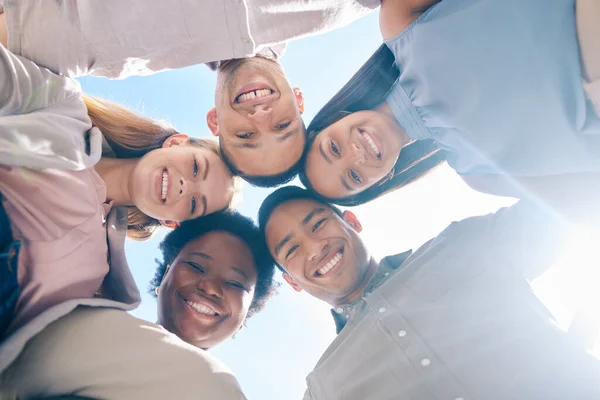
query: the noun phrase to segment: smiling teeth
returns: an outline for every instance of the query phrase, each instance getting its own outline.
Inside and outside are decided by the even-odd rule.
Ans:
[[[161,198],[164,202],[165,201],[167,196],[168,180],[168,175],[167,171],[163,171],[162,178],[162,187]]]
[[[381,155],[380,149],[377,146],[371,137],[365,132],[363,132],[363,137],[366,139],[370,146],[377,156],[378,157],[382,156]]]
[[[252,91],[238,96],[238,100],[239,102],[253,99],[259,97],[257,98],[265,97],[271,94],[273,92],[269,89],[259,89],[261,90]]]
[[[335,267],[341,259],[342,257],[342,253],[338,252],[325,266],[321,268],[317,271],[317,275],[323,275],[325,274]]]
[[[186,301],[186,303],[196,311],[202,314],[203,314],[211,316],[219,316],[217,315],[219,314],[210,308],[200,304],[194,303],[190,301]]]

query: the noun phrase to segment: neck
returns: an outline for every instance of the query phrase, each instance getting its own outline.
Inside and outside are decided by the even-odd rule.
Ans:
[[[133,205],[132,198],[130,192],[130,178],[134,169],[139,161],[139,159],[123,159],[102,157],[95,167],[95,169],[105,183],[107,190],[107,201],[113,201],[115,206],[128,206]]]
[[[393,120],[398,127],[397,132],[400,135],[402,147],[411,142],[412,140],[407,134],[403,126],[398,123],[394,114],[392,110],[386,101],[385,101],[374,109],[387,117]]]
[[[375,274],[379,266],[379,262],[372,258],[371,258],[367,267],[356,288],[352,292],[347,295],[333,301],[333,302],[329,304],[335,307],[342,305],[352,303],[359,299],[363,296],[365,289]]]

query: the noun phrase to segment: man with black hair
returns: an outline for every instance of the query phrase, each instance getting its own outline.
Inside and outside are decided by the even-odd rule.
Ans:
[[[284,186],[267,197],[259,210],[259,224],[271,253],[282,271],[285,281],[298,291],[304,290],[331,305],[338,335],[308,377],[305,399],[383,400],[418,399],[600,399],[600,364],[557,329],[550,314],[534,294],[529,282],[550,267],[560,254],[567,230],[561,221],[538,206],[522,202],[489,215],[470,218],[454,223],[415,252],[408,251],[376,261],[360,238],[361,224],[349,210],[342,212],[305,189]]]
[[[236,212],[223,211],[193,220],[186,221],[166,236],[160,246],[163,256],[150,287],[158,296],[158,320],[156,324],[137,319],[120,309],[81,306],[49,325],[29,341],[16,360],[0,374],[0,399],[34,398],[72,394],[92,398],[137,399],[170,399],[245,400],[244,396],[234,376],[223,364],[203,350],[211,348],[236,333],[248,317],[261,310],[274,291],[273,276],[275,268],[263,238],[252,221]]]

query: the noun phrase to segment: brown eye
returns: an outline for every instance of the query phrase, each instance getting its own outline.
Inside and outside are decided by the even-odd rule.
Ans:
[[[362,181],[360,177],[352,170],[350,170],[349,173],[351,179],[355,182],[360,184]]]
[[[331,150],[335,155],[339,156],[340,154],[339,148],[337,146],[333,141],[330,141],[330,146]]]
[[[290,126],[291,125],[291,121],[286,122],[282,123],[276,125],[275,129],[280,130],[282,130]]]

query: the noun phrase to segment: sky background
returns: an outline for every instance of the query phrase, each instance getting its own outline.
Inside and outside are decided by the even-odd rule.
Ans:
[[[301,399],[305,388],[305,378],[335,336],[335,327],[327,305],[303,293],[298,294],[283,284],[277,296],[270,301],[265,310],[249,319],[247,326],[231,339],[211,351],[233,370],[248,398],[266,400]],[[376,258],[416,248],[441,231],[450,223],[470,216],[486,214],[513,203],[513,199],[494,197],[471,191],[450,168],[444,165],[427,177],[408,187],[353,210],[363,225],[362,237]],[[215,73],[203,65],[142,77],[133,77],[120,82],[88,77],[79,79],[85,92],[126,105],[150,117],[169,121],[180,131],[196,137],[211,136],[206,124],[206,113],[214,104]],[[291,83],[304,91],[306,105],[304,118],[307,125],[319,109],[353,74],[381,43],[377,12],[344,28],[322,35],[291,42],[282,63]],[[565,257],[561,265],[535,284],[540,296],[555,312],[562,327],[568,327],[574,304],[584,304],[592,318],[597,318],[600,297],[597,290],[600,279],[597,271],[587,267],[585,254],[577,251]],[[162,231],[149,241],[141,243],[128,241],[125,247],[129,263],[142,294],[142,305],[132,313],[138,317],[154,322],[156,318],[156,301],[145,292],[155,269],[155,258],[159,257],[158,246],[166,232]],[[260,203],[272,190],[254,188],[244,183],[243,199],[237,210],[255,220]],[[573,272],[573,254],[577,254],[577,273]],[[278,272],[277,280],[283,282]],[[567,263],[570,270],[565,273]]]

